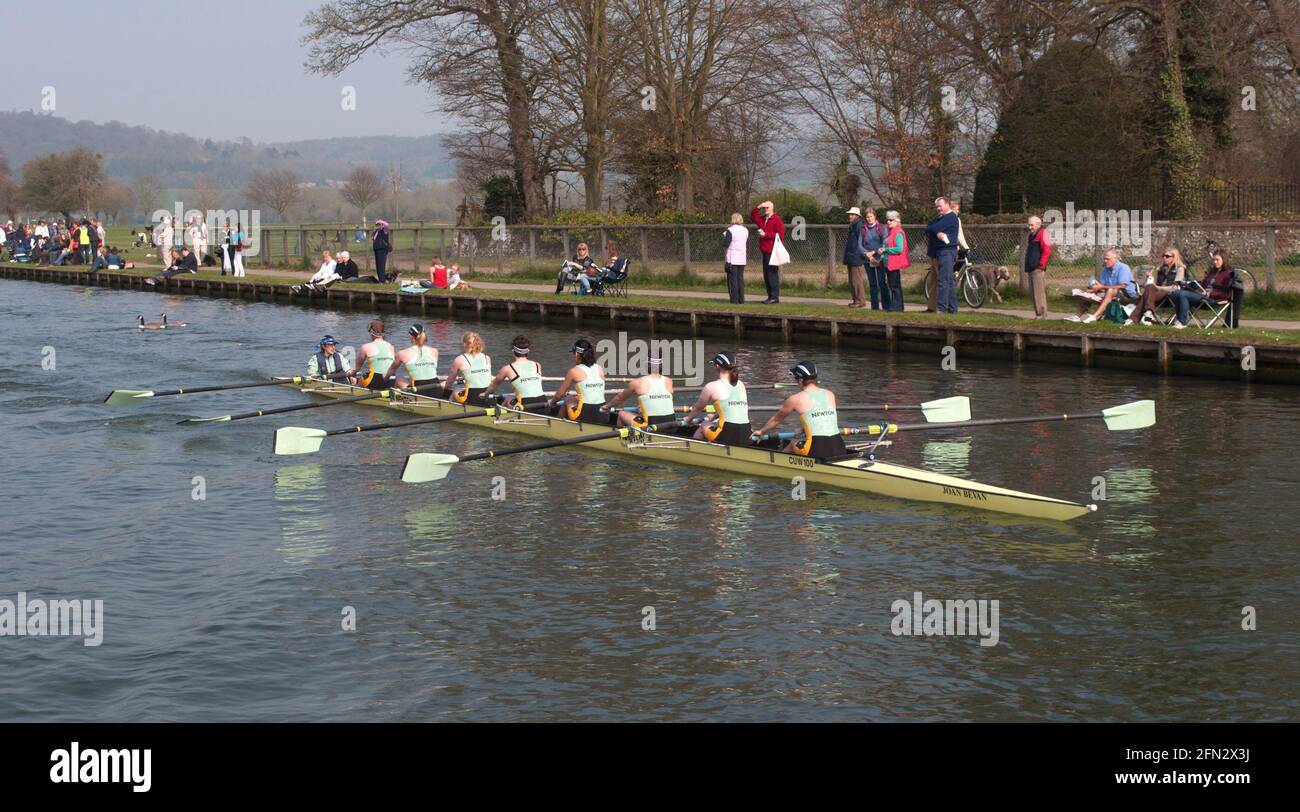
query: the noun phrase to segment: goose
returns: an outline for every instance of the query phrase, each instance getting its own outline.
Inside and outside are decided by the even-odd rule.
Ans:
[[[168,326],[163,322],[145,322],[143,315],[138,315],[139,329],[144,330],[159,330],[164,329]]]
[[[178,328],[189,327],[188,323],[181,321],[169,321],[167,314],[160,314],[163,320],[162,323],[165,328]]]

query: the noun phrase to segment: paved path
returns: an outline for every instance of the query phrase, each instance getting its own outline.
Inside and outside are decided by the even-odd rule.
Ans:
[[[712,291],[630,288],[629,293],[633,295],[720,300],[720,293]],[[499,291],[518,290],[540,292],[553,292],[554,284],[511,282],[493,282],[485,281],[475,278],[471,283],[476,288]],[[1300,330],[1300,321],[1280,320],[1242,319],[1241,326],[1269,330]],[[795,296],[785,295],[781,301],[796,304],[827,305],[842,305],[849,312],[846,301],[842,298]],[[305,280],[311,277],[312,272],[274,269],[250,269],[246,272],[251,276],[268,275],[281,276],[300,276]],[[1032,311],[1027,309],[982,307],[979,312],[1022,318],[1032,320]],[[925,308],[921,303],[905,304],[905,309],[910,312],[923,312]],[[750,297],[757,308],[763,307],[759,298]],[[1064,315],[1049,315],[1050,319],[1063,319]],[[414,274],[407,278],[415,278]]]

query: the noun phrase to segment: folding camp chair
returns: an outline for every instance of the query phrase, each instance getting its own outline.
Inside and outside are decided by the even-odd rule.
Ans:
[[[1207,330],[1219,326],[1230,330],[1233,325],[1233,302],[1231,296],[1228,300],[1220,302],[1207,297],[1201,299],[1197,305],[1190,309],[1189,320],[1199,328]]]
[[[593,282],[591,291],[592,295],[627,297],[628,262],[627,258],[619,258],[612,267],[602,269],[601,275]]]

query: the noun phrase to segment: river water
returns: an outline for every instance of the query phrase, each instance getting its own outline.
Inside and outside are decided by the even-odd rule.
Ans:
[[[975,361],[944,371],[937,358],[749,344],[739,350],[750,380],[784,380],[797,355],[815,360],[843,403],[883,396],[900,403],[967,393],[977,418],[1090,410],[1145,397],[1157,400],[1160,425],[1135,433],[1109,433],[1097,421],[902,436],[888,458],[987,482],[1089,503],[1099,475],[1107,494],[1098,513],[1064,526],[818,489],[794,501],[788,481],[739,479],[679,466],[642,465],[576,448],[463,465],[442,482],[415,487],[398,481],[403,456],[417,450],[460,453],[519,444],[518,437],[453,424],[331,438],[315,456],[275,457],[271,434],[284,424],[329,428],[384,419],[377,409],[351,405],[225,424],[180,428],[178,419],[305,402],[304,395],[278,387],[148,401],[131,409],[100,404],[112,387],[165,389],[297,373],[324,332],[359,346],[371,315],[4,280],[0,285],[0,319],[7,338],[0,397],[6,451],[0,469],[5,516],[0,551],[0,599],[103,600],[102,644],[71,637],[0,636],[0,720],[90,721],[337,720],[1295,720],[1300,717],[1297,630],[1300,408],[1294,388]],[[922,598],[998,600],[998,638],[894,635],[894,601]],[[432,320],[429,334],[448,360],[463,329],[480,331],[497,359],[520,326]],[[549,374],[565,370],[572,331],[525,326]],[[161,308],[189,329],[140,333],[133,319]],[[491,499],[496,475],[505,476],[506,499]],[[1243,607],[1253,607],[1256,629],[1243,631]],[[733,347],[708,339],[707,353]]]

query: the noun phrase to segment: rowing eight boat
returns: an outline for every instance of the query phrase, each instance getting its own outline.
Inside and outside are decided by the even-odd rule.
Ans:
[[[786,479],[801,475],[806,481],[843,489],[902,499],[941,503],[1050,520],[1068,521],[1096,510],[1095,506],[1026,493],[878,460],[859,459],[828,462],[761,448],[722,445],[669,435],[631,432],[627,438],[613,437],[586,444],[607,452],[665,462],[689,464],[742,475]],[[457,422],[549,439],[564,439],[592,432],[609,432],[609,427],[532,414],[510,412],[466,418]],[[464,405],[425,396],[395,393],[391,399],[377,399],[364,404],[427,416],[460,414],[481,409],[472,405]],[[343,398],[364,394],[370,390],[341,383],[307,380],[300,383],[286,380],[284,385],[329,398]]]

